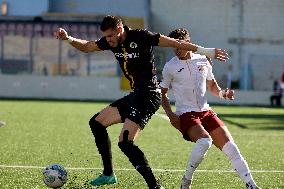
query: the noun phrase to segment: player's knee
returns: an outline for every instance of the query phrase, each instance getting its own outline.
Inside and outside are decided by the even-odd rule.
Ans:
[[[132,140],[128,140],[129,131],[127,129],[123,134],[123,140],[118,143],[118,145],[121,150],[129,159],[133,166],[137,169],[139,168],[137,167],[148,167],[148,162],[142,151],[136,146]]]
[[[90,119],[89,124],[90,127],[93,133],[97,132],[103,129],[104,130],[106,129],[101,123],[96,120],[96,117],[100,114],[98,113],[96,114]]]
[[[128,141],[129,131],[127,130],[125,130],[123,134],[123,140],[118,143],[118,145],[122,152],[127,153],[131,152],[131,150],[134,146],[134,145],[133,141],[129,140]]]
[[[130,140],[128,140],[129,131],[127,130],[125,130],[123,134],[123,140],[118,143],[118,145],[121,150],[125,154],[129,157],[144,156],[144,154],[134,143],[134,141]]]
[[[119,144],[118,145],[121,150],[121,151],[125,153],[130,152],[133,147],[133,141],[121,141],[117,143]]]
[[[196,141],[197,144],[201,144],[199,145],[202,146],[202,149],[207,151],[211,146],[213,141],[212,141],[211,137],[207,138],[201,138]]]
[[[209,148],[211,147],[212,143],[212,139],[210,138],[201,138],[197,140],[195,146],[193,150],[194,151],[193,154],[194,154],[193,156],[195,155],[197,159],[201,158],[200,161],[204,158]]]
[[[91,126],[96,124],[97,123],[96,118],[99,114],[100,113],[95,114],[89,121],[89,125]]]

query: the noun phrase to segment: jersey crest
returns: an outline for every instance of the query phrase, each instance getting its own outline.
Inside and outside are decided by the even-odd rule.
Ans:
[[[138,47],[138,46],[135,42],[131,42],[130,44],[130,48],[133,48],[134,49]]]

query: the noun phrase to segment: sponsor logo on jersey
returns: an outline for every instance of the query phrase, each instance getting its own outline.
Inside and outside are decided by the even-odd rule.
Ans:
[[[178,72],[180,72],[185,68],[180,68],[182,69],[178,70]]]
[[[126,55],[126,57],[131,59],[134,58],[139,58],[139,53],[125,53],[127,54],[121,53],[115,53],[114,55],[119,58],[124,58]]]
[[[198,68],[199,72],[204,72],[205,71],[205,67],[204,69],[205,66],[203,66],[199,65]]]

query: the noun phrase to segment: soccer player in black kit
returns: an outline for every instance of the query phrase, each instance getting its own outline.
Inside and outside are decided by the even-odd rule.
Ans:
[[[113,170],[112,160],[111,145],[107,131],[107,127],[119,123],[124,123],[119,138],[118,146],[121,150],[128,158],[137,171],[142,175],[150,189],[164,189],[157,181],[153,173],[143,152],[134,143],[134,141],[151,117],[159,109],[161,98],[161,93],[158,87],[157,79],[155,73],[153,47],[156,46],[178,48],[191,51],[224,61],[228,60],[228,55],[224,50],[212,48],[206,48],[189,43],[170,38],[160,34],[141,29],[133,30],[123,25],[122,21],[119,17],[108,15],[103,20],[100,27],[103,37],[95,41],[89,41],[73,38],[62,28],[58,28],[54,35],[59,39],[65,40],[77,49],[83,52],[89,52],[105,50],[111,50],[117,59],[124,74],[131,84],[132,92],[126,96],[114,102],[96,114],[90,119],[89,124],[95,139],[96,145],[101,156],[104,168],[103,173],[89,183],[94,186],[99,186],[107,184],[114,184],[118,182]]]

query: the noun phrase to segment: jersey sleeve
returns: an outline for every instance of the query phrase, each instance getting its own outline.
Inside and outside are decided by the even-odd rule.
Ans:
[[[210,80],[214,80],[215,78],[212,70],[212,66],[208,61],[207,67],[208,65],[208,69],[207,78],[205,79]]]
[[[142,30],[144,33],[144,40],[145,40],[144,42],[151,46],[158,46],[159,44],[160,34],[158,33],[153,32],[146,30]]]
[[[100,50],[109,50],[110,48],[110,47],[105,38],[106,37],[103,37],[101,38],[97,41],[96,42],[97,45]]]
[[[169,66],[166,64],[163,69],[162,74],[162,80],[160,84],[161,87],[164,88],[169,88],[173,78],[171,73],[170,72]]]

